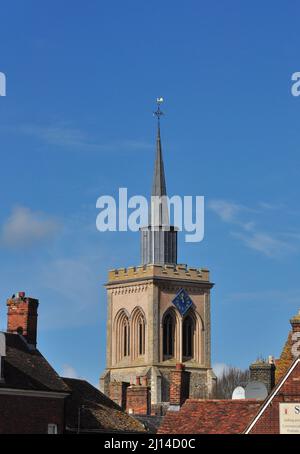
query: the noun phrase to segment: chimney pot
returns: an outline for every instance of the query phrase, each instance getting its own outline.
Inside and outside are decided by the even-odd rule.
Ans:
[[[139,376],[137,376],[136,379],[136,385],[139,386],[141,385],[141,380]]]

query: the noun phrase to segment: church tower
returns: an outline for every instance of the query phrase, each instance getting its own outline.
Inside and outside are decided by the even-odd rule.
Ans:
[[[165,173],[162,152],[160,125],[161,109],[158,101],[158,108],[155,113],[158,119],[156,146],[156,154],[149,221],[149,225],[141,229],[141,266],[110,270],[106,286],[107,292],[107,349],[106,369],[100,380],[100,388],[106,394],[111,396],[118,385],[121,395],[130,384],[139,382],[143,376],[143,382],[149,389],[150,402],[148,412],[157,413],[170,402],[170,383],[172,372],[183,367],[188,374],[187,397],[207,398],[211,395],[215,378],[211,366],[210,299],[210,291],[213,285],[210,281],[208,269],[193,268],[177,263],[177,230],[169,222]],[[114,400],[122,405],[127,398],[119,395]]]

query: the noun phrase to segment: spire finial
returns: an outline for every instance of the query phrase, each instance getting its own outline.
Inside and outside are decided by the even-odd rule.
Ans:
[[[156,100],[157,105],[157,109],[154,113],[154,114],[157,118],[158,124],[158,131],[160,127],[160,117],[165,114],[161,111],[160,106],[163,102],[164,101],[163,97],[158,97]]]

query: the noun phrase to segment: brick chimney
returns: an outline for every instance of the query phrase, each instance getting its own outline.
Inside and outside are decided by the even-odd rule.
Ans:
[[[126,411],[130,414],[143,415],[150,415],[150,390],[147,384],[147,378],[145,377],[142,378],[142,385],[141,382],[141,378],[136,376],[136,385],[130,385],[127,389],[126,407]]]
[[[268,360],[269,361],[258,360],[250,365],[249,370],[250,368],[250,381],[258,381],[264,383],[269,394],[273,388],[275,384],[275,372],[276,368],[274,363],[274,359],[271,355]]]
[[[129,384],[125,382],[123,382],[113,381],[109,383],[109,396],[111,400],[112,400],[124,410],[126,409],[126,391]]]
[[[175,409],[180,407],[189,396],[189,373],[185,371],[184,365],[180,363],[176,364],[176,369],[171,371],[170,376],[170,406]]]
[[[25,296],[25,292],[19,292],[7,300],[7,305],[8,309],[7,316],[7,332],[12,333],[17,333],[22,334],[28,343],[36,347],[37,339],[37,316],[38,318],[37,310],[39,302],[37,299],[30,298]]]

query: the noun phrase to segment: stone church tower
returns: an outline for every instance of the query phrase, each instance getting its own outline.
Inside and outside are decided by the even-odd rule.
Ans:
[[[149,387],[150,407],[149,411],[155,412],[157,408],[166,406],[170,401],[170,374],[180,362],[188,373],[188,397],[206,398],[211,395],[215,377],[211,368],[210,291],[212,287],[207,269],[190,268],[186,265],[177,264],[177,230],[169,224],[168,204],[162,203],[157,211],[152,210],[149,225],[141,229],[141,266],[110,270],[107,285],[107,359],[106,369],[100,380],[100,387],[103,392],[111,396],[111,384],[120,384],[120,389],[136,382],[137,377],[143,377],[143,383]],[[158,127],[156,145],[156,155],[152,195],[162,197],[167,195],[161,142],[159,118],[162,113],[158,104],[157,116],[158,120]]]

